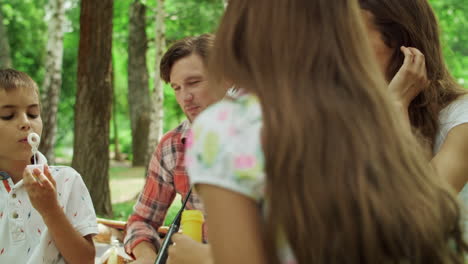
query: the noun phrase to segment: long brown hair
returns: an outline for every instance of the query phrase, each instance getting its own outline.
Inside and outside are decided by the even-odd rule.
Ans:
[[[462,254],[465,250],[460,225],[460,211],[457,201],[445,182],[434,175],[421,155],[422,151],[413,136],[399,128],[400,121],[388,101],[385,83],[371,54],[359,14],[359,7],[356,0],[238,0],[230,2],[218,30],[209,68],[210,74],[222,80],[228,79],[259,97],[263,113],[263,140],[266,165],[268,213],[265,226],[265,243],[272,263],[278,263],[278,237],[283,234],[299,263],[359,263],[363,264],[388,263],[463,263]]]
[[[439,28],[437,20],[433,10],[427,0],[406,0],[402,1],[388,0],[359,0],[361,8],[372,13],[374,17],[374,22],[381,34],[386,45],[394,50],[386,74],[387,79],[391,80],[403,64],[404,54],[399,50],[400,46],[414,47],[420,50],[425,56],[426,65],[428,77],[431,82],[429,87],[421,92],[411,103],[409,107],[409,115],[412,126],[423,136],[428,144],[432,146],[439,127],[438,114],[443,108],[466,92],[454,79],[448,70],[444,61],[440,40]]]

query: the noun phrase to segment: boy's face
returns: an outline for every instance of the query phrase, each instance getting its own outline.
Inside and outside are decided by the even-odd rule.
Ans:
[[[9,160],[14,161],[29,161],[32,155],[31,148],[27,141],[27,137],[29,133],[34,132],[41,136],[42,128],[42,121],[40,115],[39,98],[37,92],[31,89],[25,88],[18,88],[6,92],[4,89],[0,89],[0,162],[4,162]]]

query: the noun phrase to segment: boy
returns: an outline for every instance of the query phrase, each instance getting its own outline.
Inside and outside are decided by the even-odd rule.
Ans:
[[[0,74],[0,179],[2,183],[0,187],[0,263],[94,263],[95,251],[92,240],[92,235],[97,233],[96,217],[90,196],[79,174],[73,168],[61,166],[48,167],[44,156],[38,152],[38,164],[44,164],[44,171],[37,169],[31,171],[25,167],[31,163],[32,157],[31,147],[27,141],[28,134],[34,132],[40,135],[42,130],[42,123],[40,112],[39,92],[36,84],[27,74],[11,69],[1,69]]]

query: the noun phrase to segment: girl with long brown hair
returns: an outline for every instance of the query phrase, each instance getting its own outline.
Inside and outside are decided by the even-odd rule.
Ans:
[[[462,190],[468,179],[468,91],[462,88],[451,75],[444,61],[440,42],[439,29],[436,17],[432,8],[427,0],[407,0],[403,1],[385,0],[359,0],[373,48],[388,83],[390,92],[394,94],[394,100],[400,112],[419,137],[431,151],[431,163],[436,169],[438,174],[445,179],[458,191]],[[468,198],[468,189],[462,193]]]
[[[341,264],[412,263],[416,264],[463,263],[463,254],[466,250],[460,226],[460,208],[447,183],[434,175],[425,162],[420,145],[409,131],[401,129],[401,118],[388,98],[387,87],[372,56],[356,0],[234,0],[229,2],[217,34],[209,68],[210,76],[217,76],[221,80],[231,80],[243,89],[240,96],[216,104],[206,110],[194,121],[192,142],[188,141],[186,160],[188,173],[204,201],[209,218],[210,240],[215,263],[314,263]]]

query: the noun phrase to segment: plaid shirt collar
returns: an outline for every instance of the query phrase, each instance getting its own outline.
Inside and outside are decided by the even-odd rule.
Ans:
[[[189,135],[190,129],[191,129],[191,125],[190,121],[186,120],[182,122],[182,124],[178,127],[180,128],[179,132],[181,133],[181,138],[180,136],[181,143],[185,145],[186,139]]]

